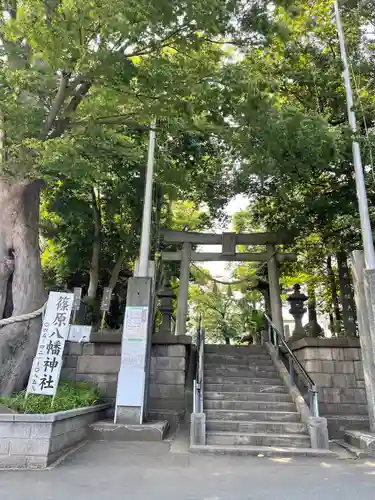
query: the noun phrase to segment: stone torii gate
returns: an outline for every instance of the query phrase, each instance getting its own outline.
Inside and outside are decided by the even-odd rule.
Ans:
[[[225,232],[221,234],[203,233],[167,230],[161,230],[161,236],[165,244],[182,245],[181,250],[173,252],[162,251],[162,261],[180,261],[180,285],[176,318],[176,335],[185,335],[188,306],[188,293],[190,266],[191,262],[205,262],[212,261],[231,262],[235,261],[240,262],[267,262],[269,285],[269,293],[272,319],[276,327],[283,333],[283,321],[280,291],[278,263],[285,261],[296,261],[296,254],[281,253],[276,250],[276,245],[290,243],[294,240],[286,233],[273,233],[269,232],[259,233],[241,233]],[[200,252],[192,251],[192,245],[222,245],[221,253]],[[237,253],[236,249],[237,245],[266,246],[266,252],[245,252]]]

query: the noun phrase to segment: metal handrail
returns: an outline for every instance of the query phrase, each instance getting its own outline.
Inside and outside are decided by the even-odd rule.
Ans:
[[[194,392],[193,409],[194,413],[203,413],[203,389],[204,367],[204,354],[205,334],[203,326],[203,317],[201,314],[199,320],[199,325],[197,335],[197,357],[196,374],[194,382]]]
[[[310,409],[313,415],[314,416],[319,417],[319,407],[317,386],[311,377],[285,341],[282,334],[274,324],[267,314],[264,314],[269,326],[272,331],[274,335],[270,335],[270,340],[276,348],[278,355],[279,353],[280,344],[288,353],[289,365],[289,370],[291,379],[291,383],[294,384],[294,371],[293,362],[298,368],[299,372],[305,379],[307,383],[308,390],[310,394]]]

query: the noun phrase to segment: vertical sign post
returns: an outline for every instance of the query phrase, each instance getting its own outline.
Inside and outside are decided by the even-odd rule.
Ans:
[[[55,396],[60,376],[63,360],[63,354],[65,343],[68,337],[70,318],[73,302],[73,293],[50,292],[47,305],[36,355],[34,359],[26,393],[26,397],[29,393]]]
[[[104,287],[101,305],[100,309],[102,312],[101,328],[100,329],[101,333],[103,332],[106,314],[109,311],[112,294],[112,288],[108,287]]]
[[[121,363],[118,378],[115,415],[115,422],[130,424],[142,424],[147,404],[147,385],[151,345],[151,300],[152,278],[130,278],[128,284],[127,304],[125,312],[121,352]]]
[[[72,323],[75,324],[77,310],[78,312],[80,308],[81,297],[82,293],[82,288],[78,287],[76,287],[73,289],[74,295],[72,308],[73,312],[73,316]]]

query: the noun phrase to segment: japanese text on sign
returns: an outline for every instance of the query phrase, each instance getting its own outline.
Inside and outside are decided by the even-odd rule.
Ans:
[[[59,381],[62,365],[64,348],[69,332],[69,325],[73,302],[74,295],[69,293],[50,292],[36,355],[34,359],[27,389],[27,393],[31,393],[47,395],[55,395]]]

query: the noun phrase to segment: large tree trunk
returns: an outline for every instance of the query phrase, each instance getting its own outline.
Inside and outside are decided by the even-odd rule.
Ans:
[[[327,271],[331,296],[333,310],[335,319],[335,323],[334,328],[336,330],[339,322],[341,321],[341,314],[339,306],[339,302],[337,293],[337,289],[336,278],[335,273],[332,267],[332,259],[330,255],[327,260]],[[335,334],[338,331],[331,332]]]
[[[44,301],[44,293],[41,268],[39,245],[39,216],[40,182],[12,182],[0,181],[0,317],[4,317],[4,308],[14,316],[18,316],[39,309]],[[5,326],[0,328],[0,394],[6,394],[23,388],[27,381],[38,342],[41,324],[41,317]]]
[[[117,259],[115,264],[112,270],[108,286],[109,288],[114,289],[117,283],[118,279],[122,266],[124,260],[127,252],[127,248],[124,248],[121,252]]]
[[[342,316],[344,325],[345,333],[348,337],[356,336],[357,329],[356,326],[356,312],[351,277],[345,252],[338,252],[336,255],[337,259],[340,290],[340,297],[342,308]]]
[[[92,255],[91,266],[89,274],[89,283],[87,295],[88,298],[93,300],[96,298],[98,285],[99,281],[100,263],[101,237],[101,215],[99,203],[94,188],[91,192],[92,202],[93,215],[94,229],[94,234],[92,251]]]

